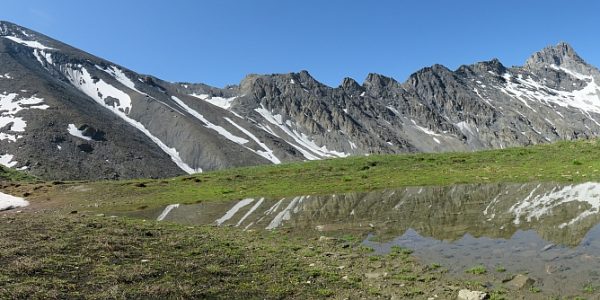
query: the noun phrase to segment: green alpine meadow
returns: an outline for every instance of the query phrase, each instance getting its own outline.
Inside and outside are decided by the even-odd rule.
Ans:
[[[483,184],[499,182],[561,182],[570,184],[598,180],[600,145],[596,139],[468,153],[377,155],[268,166],[241,168],[164,179],[111,181],[44,181],[3,168],[2,192],[28,198],[29,206],[1,214],[0,259],[4,267],[0,272],[1,298],[269,298],[433,298],[452,299],[461,289],[482,290],[493,299],[527,299],[565,296],[533,286],[514,290],[505,283],[518,274],[516,270],[507,271],[501,264],[490,269],[475,262],[461,273],[452,272],[452,266],[420,259],[418,251],[396,245],[386,253],[377,253],[363,242],[367,236],[362,232],[343,231],[326,233],[315,230],[296,230],[292,227],[283,227],[272,230],[243,230],[232,226],[194,225],[124,216],[118,213],[142,211],[174,203],[189,204],[221,202],[252,197],[278,198],[299,195],[318,195],[373,191],[410,186],[450,186],[458,184]],[[588,297],[597,294],[592,283],[569,297]]]

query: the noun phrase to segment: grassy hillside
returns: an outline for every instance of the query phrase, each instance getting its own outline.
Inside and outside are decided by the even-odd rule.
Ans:
[[[106,217],[103,213],[157,206],[169,203],[189,203],[264,196],[274,197],[359,191],[416,185],[446,185],[455,183],[549,181],[580,181],[600,180],[600,144],[594,140],[469,153],[378,155],[226,170],[168,179],[90,182],[32,182],[32,178],[2,169],[5,180],[19,180],[23,182],[4,184],[3,191],[16,195],[26,195],[32,206],[21,213],[1,213],[0,219],[0,265],[0,298],[244,298],[354,298],[428,298],[453,299],[461,287],[491,292],[492,299],[543,299],[553,296],[537,289],[509,291],[501,281],[511,275],[500,271],[475,272],[459,279],[447,274],[444,266],[422,264],[405,249],[395,249],[390,255],[374,256],[360,244],[361,236],[318,237],[319,232],[291,233],[285,230],[246,232],[234,228],[203,226],[190,226]],[[589,292],[582,287],[582,295],[598,296],[596,290]]]
[[[32,176],[26,174],[0,165],[0,182],[3,181],[10,181],[27,182],[31,182],[36,180],[36,178]]]
[[[468,153],[376,155],[277,165],[232,169],[160,180],[140,180],[75,183],[41,191],[52,194],[54,198],[61,198],[74,204],[82,202],[88,205],[93,201],[94,205],[114,210],[163,205],[170,203],[190,203],[267,196],[271,197],[363,191],[396,187],[422,185],[445,185],[459,183],[549,181],[577,181],[600,180],[600,142],[590,141],[563,142],[526,147]],[[77,189],[67,189],[72,184],[81,186]],[[39,191],[24,191],[37,195]]]

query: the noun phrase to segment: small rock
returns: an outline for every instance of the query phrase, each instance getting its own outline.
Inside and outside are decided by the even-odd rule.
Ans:
[[[336,240],[336,238],[324,236],[320,236],[319,239],[319,241],[332,241]]]
[[[541,251],[543,252],[548,250],[554,247],[556,245],[554,244],[549,244],[545,246]]]
[[[457,299],[460,300],[480,300],[487,299],[488,297],[487,293],[479,291],[472,291],[467,289],[463,289],[459,291]]]
[[[142,259],[141,262],[144,263],[149,262],[149,260],[147,259]]]
[[[368,279],[375,279],[388,276],[387,275],[387,272],[368,272],[370,273],[365,273],[364,276]]]
[[[505,283],[508,287],[514,290],[519,290],[528,288],[532,286],[535,282],[535,280],[525,275],[519,274],[518,274],[509,281]]]
[[[315,265],[316,264],[313,263],[309,264],[309,267],[314,267]]]

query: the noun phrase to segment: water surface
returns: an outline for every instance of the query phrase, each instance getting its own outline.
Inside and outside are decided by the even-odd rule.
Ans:
[[[387,253],[394,244],[415,250],[415,255],[426,263],[435,262],[447,267],[457,275],[476,264],[484,264],[491,273],[498,267],[506,268],[508,274],[528,271],[531,277],[537,279],[543,289],[565,293],[580,291],[586,283],[600,283],[600,184],[590,182],[578,184],[539,183],[511,184],[507,183],[458,185],[439,187],[411,187],[370,192],[317,196],[301,196],[278,199],[250,198],[238,201],[187,205],[170,205],[165,208],[132,212],[130,216],[189,224],[209,224],[238,227],[242,229],[267,230],[286,228],[293,230],[314,230],[326,235],[351,233],[365,236],[363,243],[376,249],[376,253]]]

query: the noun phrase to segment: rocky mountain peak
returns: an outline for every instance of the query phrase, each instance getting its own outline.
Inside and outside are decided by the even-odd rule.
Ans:
[[[0,36],[2,36],[9,35],[13,30],[16,25],[13,24],[9,22],[0,20]]]
[[[382,88],[387,86],[392,83],[397,83],[397,81],[390,77],[387,77],[383,75],[375,73],[369,73],[363,84],[364,88]]]
[[[475,69],[477,69],[481,71],[484,71],[493,72],[497,74],[503,74],[506,70],[505,66],[496,58],[495,58],[491,60],[478,63],[475,65]]]
[[[33,33],[32,31],[28,29],[12,23],[7,21],[4,21],[0,20],[0,36],[14,36],[24,38],[26,38],[32,35]]]
[[[506,67],[496,58],[489,61],[484,61],[471,65],[463,65],[458,68],[456,72],[461,75],[467,76],[471,76],[475,74],[485,74],[489,73],[499,75],[503,75],[506,71]]]
[[[347,91],[351,91],[362,90],[362,88],[354,79],[347,77],[345,78],[344,78],[342,83],[340,87]]]
[[[264,81],[263,76],[256,74],[248,74],[240,83],[240,91],[244,94],[253,94],[253,91],[260,88],[264,83]]]
[[[565,42],[561,42],[554,46],[549,46],[545,48],[540,51],[533,54],[526,62],[526,66],[530,68],[530,69],[534,69],[551,65],[559,66],[577,64],[584,64],[585,62],[581,58],[569,44]]]

